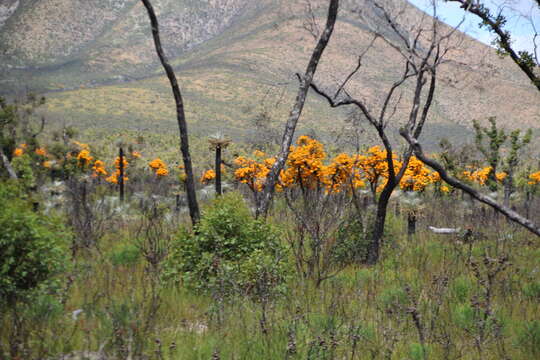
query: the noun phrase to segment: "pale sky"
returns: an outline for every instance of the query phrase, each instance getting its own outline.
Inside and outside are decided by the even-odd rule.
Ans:
[[[496,15],[501,8],[508,21],[506,27],[511,33],[515,50],[526,50],[532,52],[533,48],[533,36],[534,32],[531,21],[536,28],[538,33],[540,33],[540,10],[535,0],[486,0],[482,2]],[[491,33],[478,27],[480,20],[476,15],[471,14],[467,14],[460,8],[458,3],[452,2],[446,2],[442,0],[437,0],[437,6],[438,18],[452,26],[456,26],[462,19],[465,14],[465,22],[461,26],[461,30],[473,37],[489,45],[494,37]],[[428,13],[432,14],[431,0],[407,0]],[[540,39],[537,39],[537,43],[540,47]]]

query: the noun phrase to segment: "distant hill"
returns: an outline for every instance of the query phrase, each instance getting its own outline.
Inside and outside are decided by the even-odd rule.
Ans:
[[[0,92],[9,93],[31,90],[46,93],[48,100],[47,116],[86,128],[107,128],[158,131],[175,127],[174,112],[169,89],[155,55],[147,17],[139,0],[3,0],[0,10]],[[181,85],[186,96],[187,110],[191,129],[200,134],[221,130],[240,138],[249,136],[252,120],[264,112],[275,127],[282,123],[293,100],[297,85],[294,74],[304,69],[315,42],[314,38],[305,28],[306,0],[154,0],[163,30],[163,42],[178,71]],[[495,116],[508,127],[540,127],[540,96],[511,61],[497,56],[495,50],[463,35],[461,47],[450,54],[450,61],[441,72],[441,78],[427,133],[461,140],[469,131],[472,120]],[[320,66],[316,81],[329,87],[354,67],[357,56],[371,40],[369,28],[378,25],[361,19],[350,10],[358,1],[344,0],[335,34]],[[398,74],[399,54],[378,41],[365,59],[361,72],[350,84],[350,92],[376,103]],[[340,132],[348,112],[329,109],[322,100],[311,94],[300,131],[316,131],[328,134]],[[319,25],[323,26],[327,1],[312,0]],[[407,11],[409,21],[421,18],[422,12],[410,5]],[[384,0],[396,7],[406,5],[402,0]],[[363,16],[370,20],[369,12]]]

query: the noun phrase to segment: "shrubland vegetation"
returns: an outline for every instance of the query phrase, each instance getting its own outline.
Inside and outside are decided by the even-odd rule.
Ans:
[[[18,178],[13,180],[2,166],[1,198],[2,300],[0,343],[2,359],[82,358],[227,359],[253,358],[328,359],[334,358],[483,359],[531,359],[538,355],[540,338],[538,261],[540,254],[536,237],[441,182],[439,175],[412,156],[397,192],[391,199],[380,259],[376,265],[365,265],[374,202],[388,177],[384,151],[376,145],[340,153],[327,150],[324,144],[310,136],[300,136],[293,147],[277,184],[277,194],[266,222],[252,216],[274,158],[248,144],[232,144],[223,151],[221,169],[225,194],[214,200],[214,148],[200,144],[207,159],[197,164],[198,194],[203,203],[202,221],[192,229],[184,202],[182,167],[155,155],[143,141],[120,144],[126,151],[122,162],[113,146],[108,151],[78,141],[74,128],[39,132],[42,123],[23,110],[40,106],[31,100],[2,106],[3,132],[2,148]],[[526,143],[520,150],[520,160],[510,171],[514,135],[504,139],[495,154],[497,162],[481,153],[483,143],[504,131],[492,120],[492,132],[478,124],[478,142],[460,150],[444,143],[436,157],[464,181],[503,200],[509,175],[515,184],[508,200],[513,207],[538,221],[540,180],[539,168]],[[430,233],[428,226],[461,228],[452,235]],[[120,166],[124,175],[126,199],[121,203],[118,195]],[[401,160],[396,156],[394,164],[399,170]]]
[[[417,35],[412,45],[392,16],[377,4],[373,5],[405,46],[393,48],[411,54],[403,57],[404,73],[388,91],[379,116],[367,107],[364,99],[351,97],[344,86],[361,67],[362,54],[356,67],[332,95],[311,81],[335,24],[340,1],[330,0],[327,23],[304,75],[299,75],[299,94],[288,121],[278,156],[271,139],[276,138],[264,111],[254,120],[255,131],[264,136],[245,143],[235,142],[220,133],[204,138],[188,137],[186,116],[176,76],[160,45],[158,22],[150,1],[142,0],[150,18],[155,45],[175,97],[183,163],[177,163],[171,136],[127,132],[117,139],[110,133],[83,143],[76,128],[49,125],[39,111],[47,99],[33,96],[16,101],[0,101],[0,359],[526,359],[540,357],[540,249],[538,245],[540,170],[531,130],[507,132],[494,118],[474,122],[475,143],[457,147],[442,139],[437,153],[426,156],[418,141],[435,95],[436,70],[442,63],[441,47],[454,31],[442,34],[434,20],[427,52],[420,45],[425,28],[412,26]],[[345,145],[329,144],[316,132],[295,137],[295,129],[310,88],[334,107],[355,105],[382,144],[363,144],[359,138],[362,116],[353,113]],[[401,143],[389,135],[390,106],[397,108],[402,98],[394,98],[395,91],[411,77],[416,85],[408,122],[400,128]],[[391,42],[387,33],[377,32],[366,53],[380,36]]]

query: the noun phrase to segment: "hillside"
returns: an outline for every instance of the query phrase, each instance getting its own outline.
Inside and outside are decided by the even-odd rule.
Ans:
[[[108,128],[158,131],[175,128],[174,111],[168,85],[156,61],[147,18],[137,0],[97,0],[92,2],[80,0],[9,1],[0,11],[0,19],[6,19],[0,31],[0,80],[5,93],[28,88],[47,93],[48,103],[47,116],[84,128]],[[304,1],[263,0],[259,1],[237,0],[179,1],[155,0],[163,30],[167,52],[174,61],[186,99],[189,121],[195,133],[206,134],[220,129],[235,137],[245,137],[250,121],[263,111],[270,114],[275,126],[284,119],[296,92],[295,72],[303,70],[316,40],[304,28],[306,9]],[[453,51],[441,74],[441,79],[427,132],[461,139],[473,120],[496,116],[509,127],[538,127],[540,116],[540,97],[511,61],[498,57],[492,49],[464,35],[459,51]],[[350,11],[356,2],[344,1],[334,36],[318,71],[317,81],[330,88],[354,67],[357,55],[370,43],[371,36],[367,29],[375,25]],[[381,42],[377,42],[365,58],[362,70],[350,84],[349,91],[375,104],[399,73],[399,55]],[[320,99],[310,96],[301,131],[314,130],[329,134],[342,128],[343,122],[334,120],[346,117],[346,112],[331,110]],[[313,1],[320,26],[324,24],[325,1]],[[418,19],[421,12],[411,6],[408,10],[409,19]]]

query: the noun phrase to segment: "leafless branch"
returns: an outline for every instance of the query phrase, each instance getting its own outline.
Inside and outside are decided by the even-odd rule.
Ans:
[[[347,76],[343,82],[338,88],[334,96],[334,99],[338,97],[340,93],[346,85],[359,70],[361,67],[363,58],[367,53],[373,46],[376,40],[379,36],[378,34],[374,34],[374,35],[368,46],[364,50],[358,57],[357,65],[356,66],[354,70]]]
[[[404,129],[400,129],[400,133],[411,146],[412,146],[415,156],[427,165],[439,173],[441,177],[445,182],[454,187],[459,189],[468,194],[477,200],[491,207],[512,221],[524,227],[535,235],[540,236],[540,227],[534,224],[531,220],[527,219],[516,212],[503,205],[499,204],[494,200],[488,196],[482,194],[470,186],[450,176],[443,166],[434,160],[427,157],[424,153],[421,145],[416,138]]]
[[[521,69],[531,81],[536,88],[540,91],[540,78],[536,75],[534,71],[521,57],[512,47],[510,34],[505,30],[503,28],[505,22],[497,21],[498,17],[492,16],[482,3],[478,1],[468,0],[448,0],[448,1],[460,3],[462,8],[480,18],[497,36],[499,45]]]
[[[260,203],[257,207],[257,215],[261,215],[266,216],[269,206],[274,194],[276,184],[280,173],[284,166],[289,153],[297,123],[303,110],[308,92],[320,60],[327,46],[334,29],[338,14],[339,6],[339,0],[330,0],[327,18],[326,26],[313,52],[305,73],[300,79],[300,85],[295,104],[290,113],[284,132],[280,150],[275,163],[267,177],[265,187],[262,194]]]
[[[305,0],[306,13],[306,18],[303,23],[303,28],[309,32],[314,38],[314,39],[318,39],[320,35],[320,29],[316,20],[316,18],[314,10],[310,0]]]

